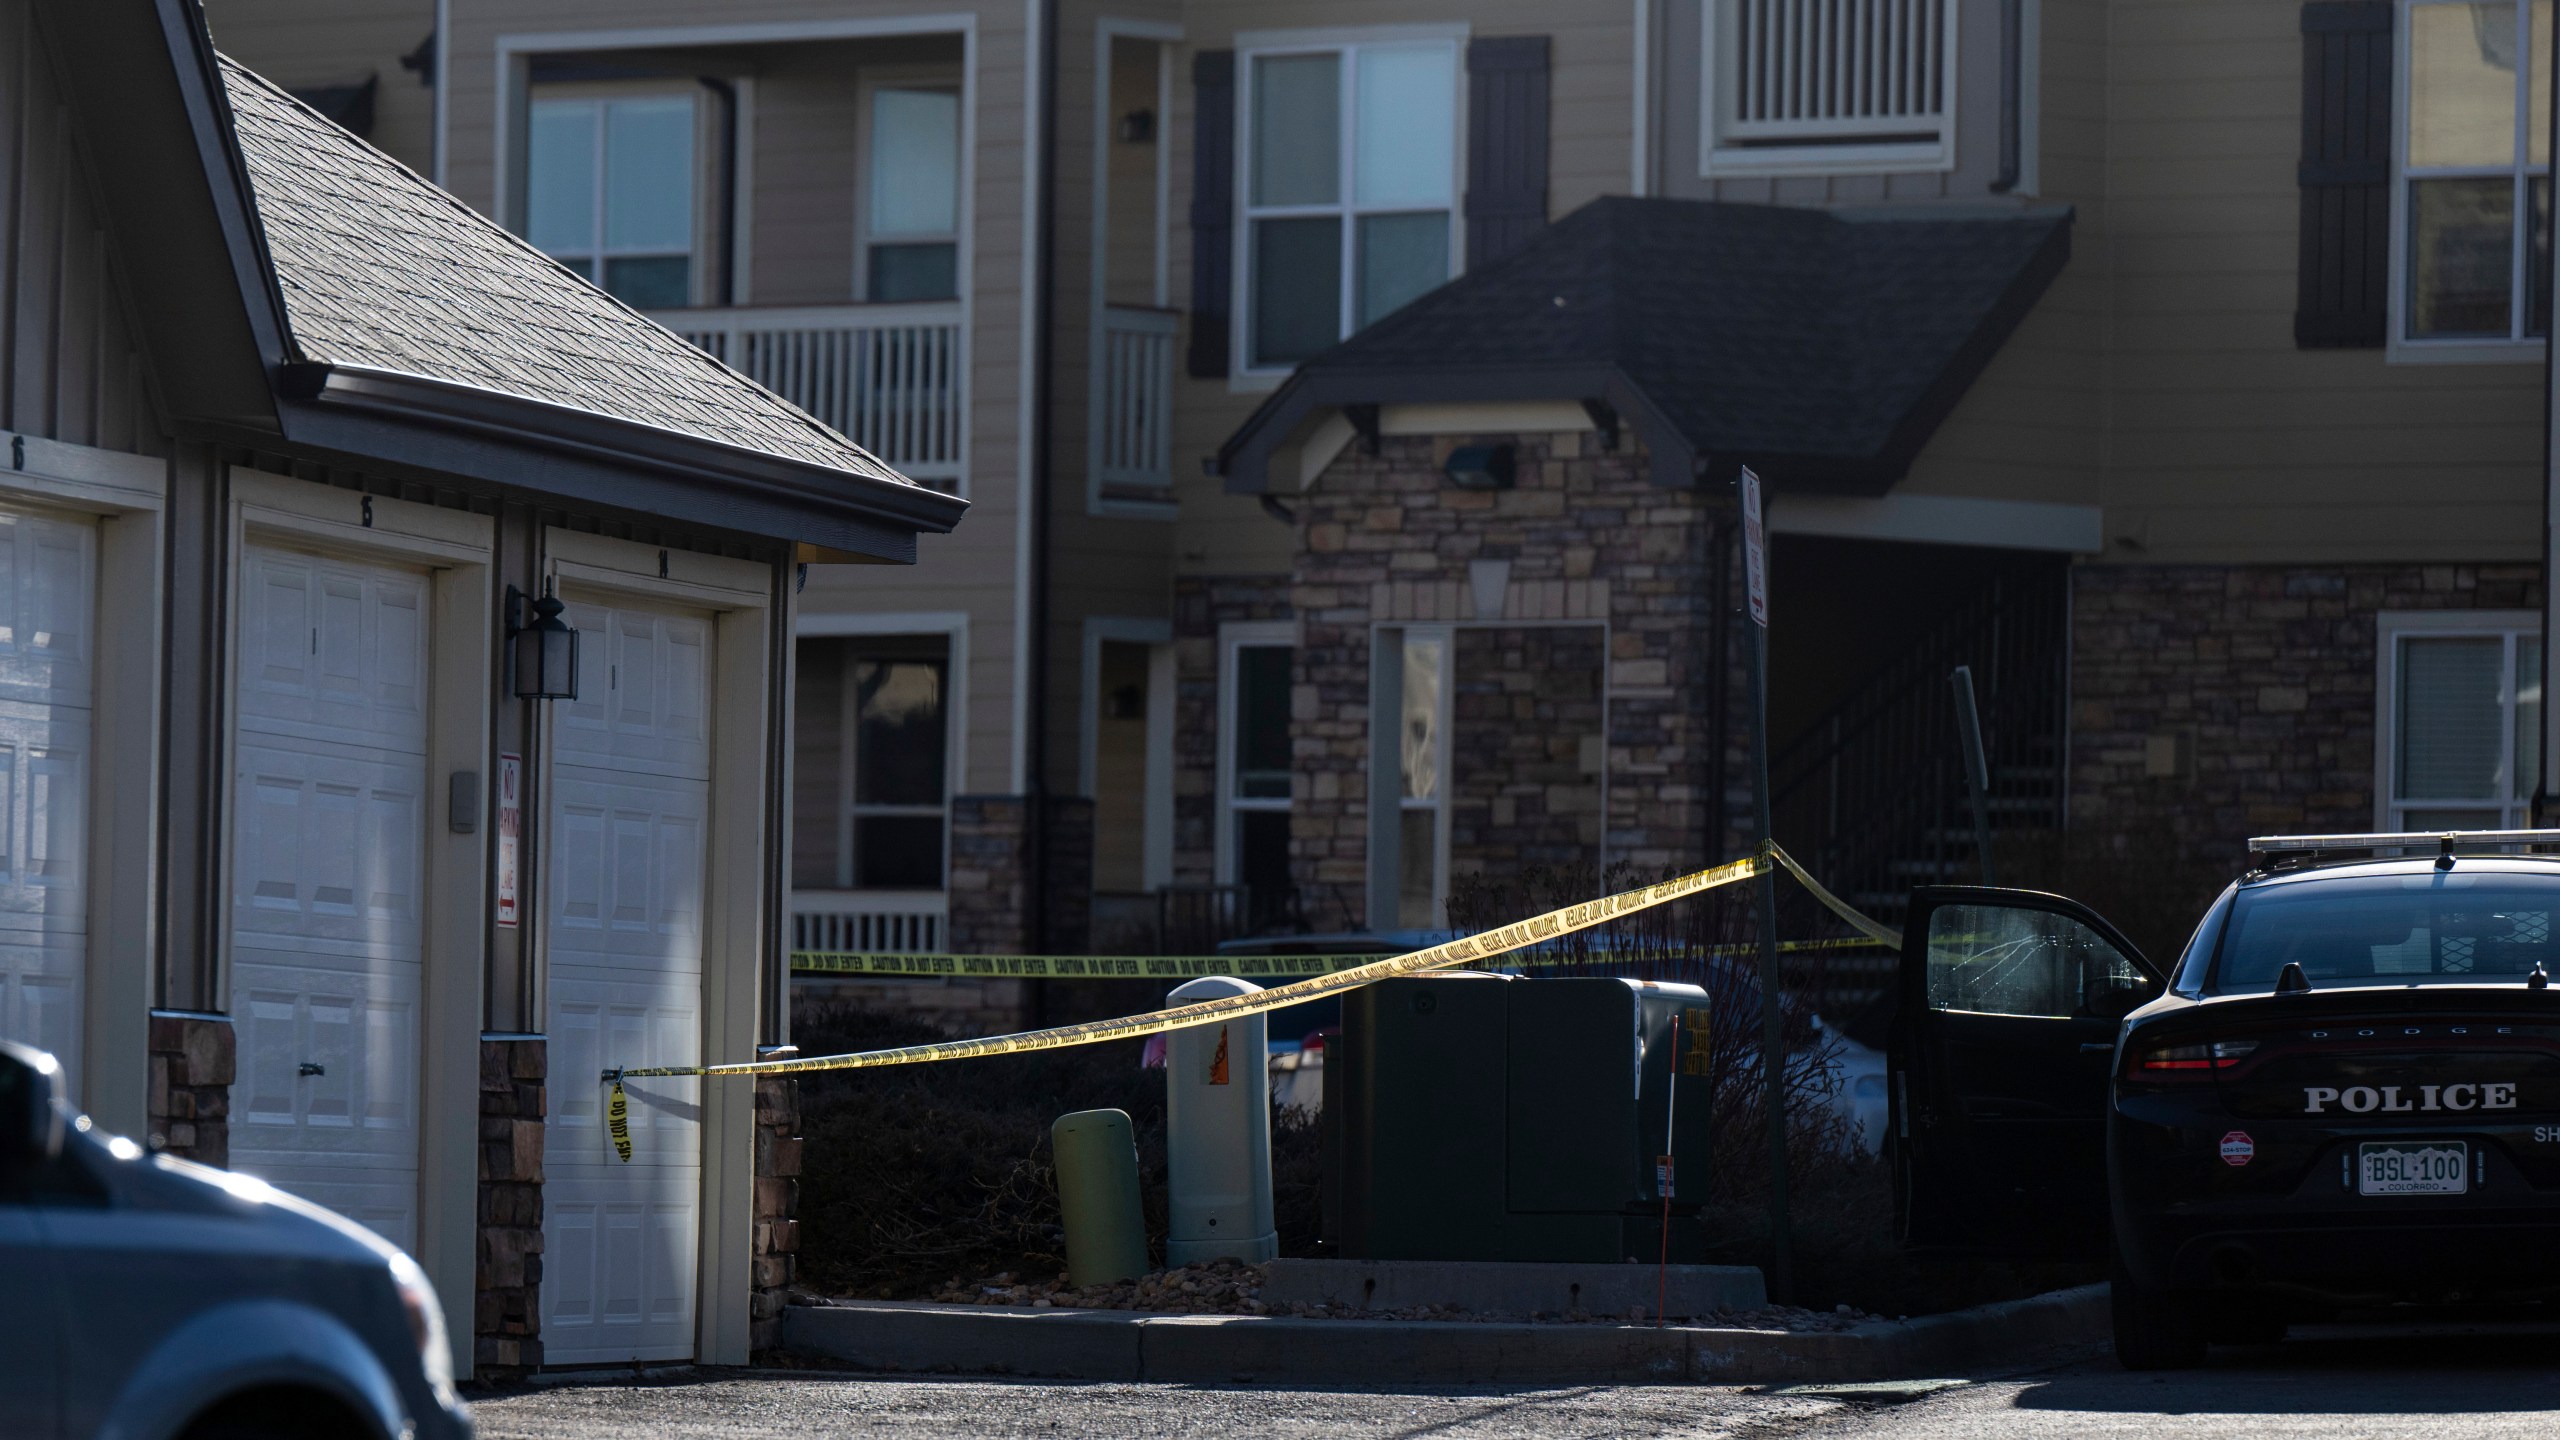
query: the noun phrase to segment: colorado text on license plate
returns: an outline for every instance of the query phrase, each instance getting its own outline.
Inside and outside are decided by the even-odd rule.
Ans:
[[[2363,1195],[2464,1194],[2468,1187],[2468,1147],[2460,1142],[2432,1144],[2366,1142],[2358,1146],[2358,1192]]]

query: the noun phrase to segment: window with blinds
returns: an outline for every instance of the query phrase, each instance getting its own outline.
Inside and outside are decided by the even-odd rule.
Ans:
[[[2389,717],[2383,825],[2397,831],[2520,828],[2529,823],[2530,803],[2540,779],[2541,646],[2538,629],[2530,624],[2488,623],[2455,613],[2423,616],[2426,625],[2391,625],[2386,615]]]
[[[1706,26],[1703,168],[1709,174],[1943,168],[1952,164],[1958,0],[1709,0],[1711,20]]]

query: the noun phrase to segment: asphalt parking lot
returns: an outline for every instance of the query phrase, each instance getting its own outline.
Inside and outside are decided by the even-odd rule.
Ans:
[[[1889,1437],[1893,1440],[2146,1438],[2271,1437],[2425,1436],[2429,1440],[2550,1435],[2560,1419],[2560,1329],[2331,1329],[2265,1349],[2222,1352],[2208,1369],[2167,1375],[2128,1375],[2102,1356],[2034,1374],[1902,1388],[1600,1387],[1489,1392],[1389,1392],[1077,1383],[736,1370],[637,1382],[596,1380],[484,1396],[474,1405],[485,1440],[593,1440],[634,1435],[684,1440],[803,1440],[811,1436],[1168,1437],[1431,1437],[1435,1440],[1498,1440],[1502,1437]]]

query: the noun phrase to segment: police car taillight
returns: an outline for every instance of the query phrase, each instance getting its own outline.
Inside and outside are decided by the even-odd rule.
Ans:
[[[2130,1053],[2126,1070],[2127,1079],[2162,1081],[2183,1078],[2202,1078],[2237,1065],[2257,1048],[2256,1041],[2218,1041],[2208,1043],[2144,1048]]]

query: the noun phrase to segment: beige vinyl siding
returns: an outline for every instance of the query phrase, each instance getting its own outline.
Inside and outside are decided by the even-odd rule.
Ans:
[[[9,227],[0,233],[0,430],[100,448],[159,455],[167,448],[151,409],[140,355],[126,325],[124,304],[116,291],[104,232],[51,63],[34,42],[25,5],[0,5],[0,194],[14,197]]]
[[[2298,6],[2273,0],[2125,0],[2110,7],[2109,180],[2104,256],[2111,264],[2108,504],[2113,559],[2159,562],[2533,559],[2541,526],[2542,346],[2523,348],[2513,364],[2391,364],[2380,350],[2304,351],[2294,348],[2301,53]]]
[[[1183,10],[1188,49],[1228,48],[1238,30],[1465,23],[1470,37],[1543,34],[1551,38],[1549,215],[1560,216],[1603,194],[1626,194],[1631,182],[1632,112],[1629,86],[1633,61],[1632,0],[1560,6],[1527,0],[1479,0],[1447,5],[1362,3],[1358,0],[1306,0],[1280,8],[1260,0],[1195,0]],[[1181,379],[1177,382],[1174,463],[1183,516],[1175,564],[1182,574],[1247,574],[1287,572],[1296,534],[1249,498],[1228,496],[1220,478],[1202,475],[1200,466],[1254,409],[1266,391],[1233,392],[1227,379]],[[1171,291],[1176,306],[1189,305],[1191,239],[1187,222],[1193,122],[1188,53],[1178,57],[1172,123],[1175,187]]]
[[[1191,526],[1187,512],[1180,521],[1093,514],[1089,500],[1094,276],[1095,92],[1098,22],[1103,18],[1177,24],[1176,6],[1087,0],[1062,6],[1060,17],[1056,256],[1051,406],[1050,538],[1051,594],[1046,667],[1049,719],[1044,757],[1053,791],[1067,794],[1077,786],[1085,721],[1097,700],[1083,689],[1083,631],[1087,618],[1167,619],[1176,536]],[[1131,272],[1137,304],[1152,298],[1153,148],[1113,144],[1106,149],[1144,179],[1124,182],[1113,202],[1114,235],[1104,257],[1105,269]],[[1145,74],[1126,84],[1152,108],[1155,82],[1154,44],[1122,40],[1121,55],[1142,62]],[[1176,172],[1174,209],[1179,215],[1188,187]],[[1178,477],[1187,463],[1177,443],[1173,464]],[[1177,48],[1177,71],[1187,66],[1187,53]]]
[[[916,567],[813,565],[798,608],[805,618],[848,612],[960,612],[969,616],[967,675],[953,681],[965,694],[967,733],[955,759],[957,792],[996,793],[1010,789],[1013,746],[1018,477],[1023,439],[1021,379],[1024,169],[1035,153],[1025,111],[1026,5],[995,0],[928,6],[819,0],[732,0],[708,10],[696,0],[618,0],[608,8],[586,0],[451,0],[450,182],[461,199],[486,211],[493,202],[498,38],[510,34],[909,19],[926,15],[975,25],[974,154],[964,244],[970,324],[969,514],[953,535],[921,537]],[[810,303],[840,303],[849,298],[852,192],[858,151],[847,133],[835,159],[815,148],[806,155],[807,191],[782,206],[785,215],[818,215],[837,202],[825,192],[841,184],[844,248],[819,224],[797,237]],[[801,54],[851,52],[856,63],[915,59],[911,37],[725,46],[715,53],[748,61],[750,74],[789,69]],[[785,245],[755,255],[752,276],[756,301],[776,304],[783,290],[767,291],[769,259],[788,278],[801,263]],[[760,92],[758,198],[767,183],[762,147],[779,123]],[[816,287],[838,253],[845,256],[835,289]],[[758,243],[769,244],[758,214]]]
[[[432,173],[434,93],[418,73],[402,69],[399,62],[431,34],[436,25],[434,0],[211,0],[204,6],[216,47],[289,90],[362,83],[368,75],[378,76],[375,125],[367,139],[421,174]]]
[[[780,306],[845,304],[852,300],[855,240],[855,192],[859,174],[856,142],[859,101],[856,45],[784,47],[758,59],[752,78],[754,125],[747,304]]]

